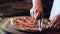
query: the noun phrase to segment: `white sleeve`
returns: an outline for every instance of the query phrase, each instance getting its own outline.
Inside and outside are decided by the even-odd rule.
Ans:
[[[50,15],[50,18],[48,19],[52,20],[56,15],[60,14],[60,0],[54,0],[52,8]]]

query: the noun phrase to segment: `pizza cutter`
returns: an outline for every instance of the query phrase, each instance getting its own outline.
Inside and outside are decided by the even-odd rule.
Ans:
[[[42,20],[40,18],[38,21],[39,31],[43,30],[42,29]],[[37,14],[36,13],[35,11],[34,11],[32,16],[34,16],[32,17],[36,19]]]
[[[40,18],[38,21],[39,31],[43,30],[42,29],[42,22]]]

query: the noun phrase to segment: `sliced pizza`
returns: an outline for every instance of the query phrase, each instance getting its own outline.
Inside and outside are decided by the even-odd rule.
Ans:
[[[16,17],[12,19],[11,20],[11,24],[15,26],[16,28],[26,30],[39,30],[38,23],[38,21],[30,17]]]

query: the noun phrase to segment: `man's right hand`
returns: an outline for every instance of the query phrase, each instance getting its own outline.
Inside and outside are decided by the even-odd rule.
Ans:
[[[43,16],[43,9],[39,6],[38,5],[36,6],[31,8],[30,13],[31,17],[35,19],[41,19]]]

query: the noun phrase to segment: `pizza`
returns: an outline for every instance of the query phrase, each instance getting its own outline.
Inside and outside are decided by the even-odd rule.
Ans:
[[[42,25],[43,29],[50,29],[51,23],[50,22],[51,20],[46,19],[42,19]]]
[[[28,17],[21,16],[23,17],[15,17],[12,19],[11,20],[11,24],[17,28],[19,29],[26,30],[39,30],[38,23],[38,21],[32,18],[27,16]]]

